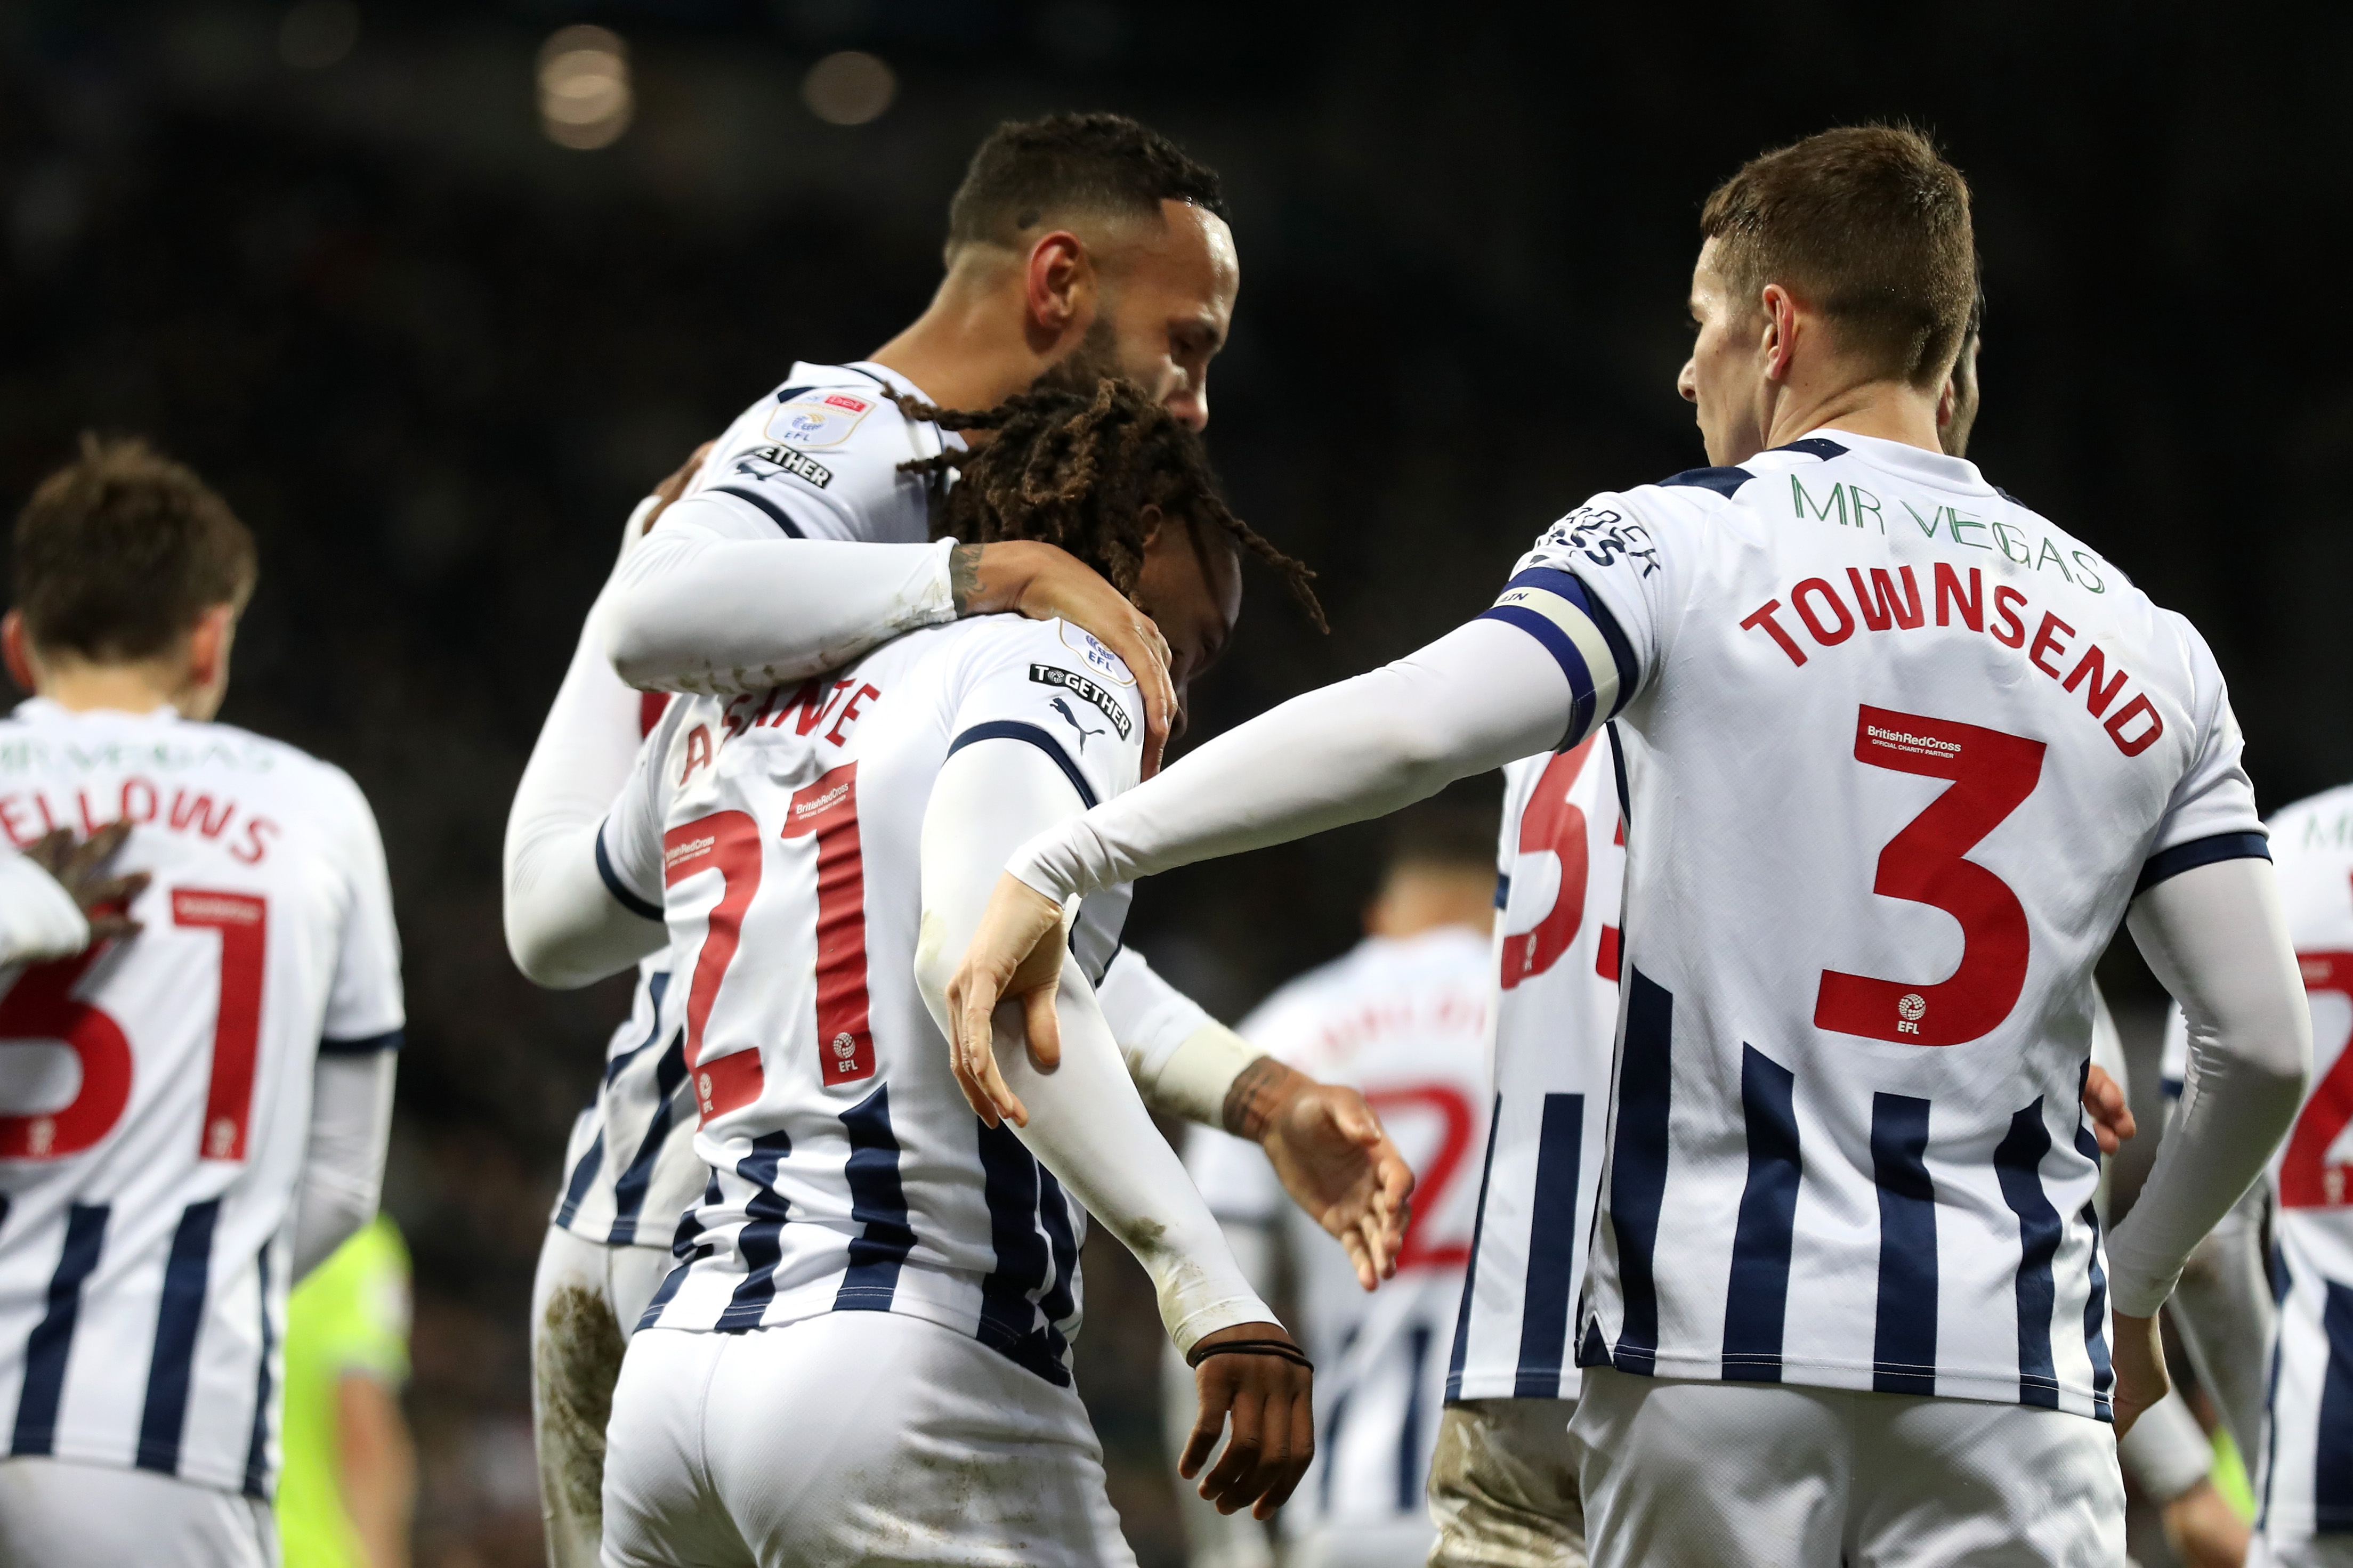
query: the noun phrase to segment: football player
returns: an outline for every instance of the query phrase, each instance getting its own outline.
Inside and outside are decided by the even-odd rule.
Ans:
[[[941,989],[1013,843],[1134,784],[1144,762],[1144,700],[1125,663],[1070,622],[997,616],[909,632],[823,677],[672,705],[585,858],[628,909],[658,912],[681,965],[687,1069],[708,1185],[677,1234],[678,1259],[629,1342],[608,1428],[604,1552],[607,1564],[996,1561],[1073,1564],[1129,1563],[1069,1367],[1085,1214],[1111,1226],[1153,1276],[1170,1337],[1199,1370],[1199,1417],[1180,1468],[1198,1475],[1229,1417],[1231,1436],[1201,1488],[1223,1508],[1272,1512],[1314,1450],[1306,1360],[1243,1279],[1174,1152],[1156,1134],[1092,994],[1117,945],[1124,889],[1077,909],[1070,984],[1057,992],[1069,1048],[1052,1075],[1014,1069],[1027,1100],[1002,1120],[976,1121],[954,1083],[938,1026]],[[964,424],[989,427],[994,439],[965,460],[944,521],[966,538],[1053,537],[1134,598],[1168,637],[1175,693],[1219,655],[1238,612],[1242,547],[1283,570],[1312,607],[1303,574],[1226,510],[1192,432],[1133,385],[1106,380],[1090,392],[1034,390]],[[611,942],[574,925],[553,944],[565,962],[592,963]]]
[[[196,476],[135,442],[85,442],[79,458],[40,485],[16,524],[13,606],[0,628],[11,676],[37,694],[0,723],[0,833],[54,864],[93,910],[125,900],[129,909],[87,921],[96,942],[74,955],[0,973],[0,1563],[55,1566],[274,1564],[278,1548],[269,1507],[278,1467],[288,1287],[375,1213],[403,1017],[397,945],[383,853],[369,805],[345,773],[286,744],[212,721],[226,690],[235,627],[256,578],[252,537]],[[116,852],[112,886],[92,889],[92,854],[59,856],[47,835],[66,826]]]
[[[1282,1260],[1294,1284],[1303,1343],[1318,1364],[1321,1418],[1316,1463],[1279,1520],[1289,1561],[1344,1568],[1420,1568],[1433,1535],[1421,1494],[1449,1381],[1449,1353],[1474,1236],[1490,1103],[1489,1052],[1496,897],[1492,814],[1440,804],[1409,810],[1394,823],[1384,878],[1365,915],[1366,938],[1351,951],[1277,989],[1238,1029],[1254,1046],[1308,1076],[1359,1089],[1413,1163],[1416,1206],[1391,1279],[1373,1296],[1361,1291],[1346,1256],[1284,1196],[1265,1159],[1244,1141],[1203,1127],[1189,1134],[1186,1163],[1252,1280],[1268,1289]],[[1243,1568],[1268,1559],[1263,1530],[1198,1506],[1184,1510],[1196,1568]],[[1190,1373],[1172,1356],[1165,1413],[1173,1448],[1183,1446],[1191,1420],[1181,1396]]]
[[[950,207],[944,279],[925,313],[867,361],[798,364],[633,518],[613,578],[593,611],[516,797],[507,836],[506,889],[511,945],[523,972],[546,984],[577,984],[612,962],[558,963],[550,956],[565,918],[594,928],[619,906],[576,850],[589,843],[666,691],[729,695],[834,669],[900,632],[987,612],[1065,619],[1094,634],[1137,679],[1148,774],[1174,715],[1165,644],[1148,617],[1071,552],[1042,539],[934,540],[930,507],[949,470],[908,471],[905,462],[962,451],[964,437],[902,408],[901,398],[988,408],[1053,367],[1078,383],[1103,370],[1126,376],[1194,429],[1207,421],[1208,365],[1224,341],[1239,283],[1238,263],[1217,174],[1147,128],[1115,115],[1068,115],[1003,126],[981,146]],[[534,1410],[551,1556],[560,1566],[594,1562],[602,1433],[621,1341],[669,1265],[670,1230],[701,1191],[673,965],[659,952],[643,959],[632,1016],[614,1033],[596,1101],[576,1125],[533,1293]],[[1354,1092],[1314,1084],[1249,1048],[1155,974],[1139,953],[1122,952],[1103,982],[1104,1015],[1165,1108],[1259,1140],[1294,1194],[1349,1247],[1366,1289],[1387,1269],[1410,1175]],[[618,941],[635,957],[645,929],[624,921]]]
[[[1005,1101],[986,1024],[999,996],[1043,989],[1063,898],[1392,808],[1464,773],[1584,737],[1612,716],[1642,747],[1629,779],[1621,1017],[1607,1172],[1574,1345],[1585,1378],[1573,1428],[1594,1562],[1738,1561],[1764,1538],[1801,1561],[1942,1559],[1998,1551],[2021,1563],[2111,1563],[2123,1554],[2123,1504],[2111,1436],[2168,1391],[2154,1319],[2194,1244],[2247,1187],[2302,1099],[2311,1029],[2226,690],[2204,641],[2088,547],[1940,450],[1936,408],[1964,334],[1977,280],[1967,185],[1920,135],[1898,127],[1831,131],[1755,160],[1709,198],[1691,299],[1697,342],[1682,375],[1714,466],[1591,500],[1544,534],[1488,615],[1388,668],[1297,700],[1198,751],[1164,776],[1041,835],[1014,858],[954,985],[957,1071],[979,1106]],[[2200,1097],[2168,1139],[2134,1212],[2104,1244],[2092,1204],[2100,1149],[2080,1107],[2094,1011],[2091,965],[2126,921],[2200,1041]]]

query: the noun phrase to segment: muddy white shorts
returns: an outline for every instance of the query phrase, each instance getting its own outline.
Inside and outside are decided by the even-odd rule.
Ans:
[[[729,1334],[649,1328],[630,1340],[606,1436],[603,1562],[607,1568],[822,1568],[837,1563],[955,1565],[992,1568],[1131,1568],[1134,1563],[1107,1496],[1099,1446],[1075,1389],[1055,1386],[970,1338],[906,1314],[833,1311],[786,1326]]]
[[[1577,1446],[1590,1559],[1596,1568],[1688,1564],[1911,1568],[1922,1564],[1968,1564],[1971,1568],[2113,1568],[2125,1561],[2125,1497],[2111,1426],[2073,1414],[1966,1400],[1778,1385],[1641,1377],[1606,1368],[1588,1368],[1571,1430]]]
[[[666,1247],[603,1245],[552,1225],[546,1233],[534,1279],[532,1309],[533,1411],[544,1533],[551,1568],[591,1568],[598,1562],[605,1429],[628,1336],[674,1261]]]
[[[276,1525],[267,1504],[243,1496],[154,1473],[37,1458],[0,1458],[0,1568],[276,1568],[280,1559]]]

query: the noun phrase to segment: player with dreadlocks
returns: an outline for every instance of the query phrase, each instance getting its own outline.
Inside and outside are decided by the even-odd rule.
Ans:
[[[1230,1438],[1200,1485],[1222,1509],[1273,1512],[1312,1458],[1311,1367],[1247,1282],[1141,1099],[1191,1073],[1252,1092],[1229,1064],[1124,1062],[1095,997],[1128,900],[1117,890],[1079,907],[1056,1016],[1062,1057],[1050,1076],[1007,1048],[1017,1100],[1007,1122],[976,1121],[953,1079],[943,1033],[943,988],[1012,846],[1138,781],[1145,707],[1129,668],[1071,624],[991,615],[908,633],[827,676],[764,691],[676,701],[651,735],[595,847],[617,902],[661,919],[677,963],[707,1189],[677,1233],[678,1259],[630,1342],[607,1428],[604,1550],[607,1564],[1009,1560],[1047,1565],[1132,1563],[1105,1493],[1099,1448],[1071,1384],[1068,1339],[1078,1324],[1077,1251],[1089,1212],[1112,1228],[1153,1277],[1169,1335],[1198,1370],[1199,1417],[1179,1468],[1199,1476],[1230,1420]],[[938,416],[984,436],[940,499],[940,525],[970,539],[1053,540],[1125,591],[1167,637],[1177,691],[1215,659],[1238,615],[1243,549],[1274,563],[1311,607],[1306,573],[1231,516],[1193,433],[1129,386],[1037,389],[988,414]]]

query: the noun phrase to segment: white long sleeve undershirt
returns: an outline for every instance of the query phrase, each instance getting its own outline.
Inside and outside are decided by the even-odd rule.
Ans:
[[[2133,1210],[2108,1238],[2110,1289],[2115,1310],[2133,1317],[2152,1315],[2170,1294],[2191,1251],[2235,1205],[2264,1168],[2301,1104],[2311,1059],[2310,1018],[2273,867],[2269,860],[2242,858],[2200,867],[2162,881],[2134,900],[2127,925],[2149,967],[2182,1008],[2189,1037],[2189,1068],[2182,1095]]]
[[[0,965],[57,959],[79,953],[90,943],[89,925],[72,895],[40,866],[15,851],[0,850]]]
[[[325,1049],[315,1063],[309,1138],[296,1204],[292,1273],[299,1281],[375,1215],[379,1203],[393,1106],[398,1052],[390,1048],[343,1055]]]
[[[618,679],[605,653],[605,628],[623,566],[644,543],[638,533],[650,497],[630,517],[615,572],[589,611],[570,664],[542,728],[512,802],[503,847],[503,918],[509,951],[519,969],[536,984],[562,989],[585,985],[627,968],[668,942],[664,924],[625,909],[607,888],[596,864],[596,833],[628,777],[638,750],[640,694]]]
[[[833,669],[902,633],[956,618],[949,571],[952,539],[922,544],[728,537],[705,524],[733,521],[707,514],[735,503],[699,495],[677,502],[616,572],[608,611],[606,650],[621,679],[637,687],[718,696],[756,690]]]
[[[1006,869],[1056,901],[1197,861],[1269,846],[1391,812],[1431,795],[1453,781],[1556,746],[1570,709],[1571,690],[1556,660],[1533,637],[1506,623],[1483,619],[1471,622],[1408,657],[1377,670],[1300,696],[1208,742],[1140,786],[1024,844]]]
[[[998,1028],[997,1056],[1007,1081],[1029,1110],[1029,1124],[1014,1130],[1022,1142],[1134,1256],[1153,1279],[1165,1327],[1181,1352],[1212,1331],[1241,1323],[1277,1321],[1239,1267],[1218,1224],[1176,1154],[1154,1126],[1088,983],[1074,961],[1067,961],[1057,1003],[1063,1057],[1055,1072],[1036,1071],[1018,1028]],[[922,836],[923,912],[915,975],[936,1023],[949,1029],[944,989],[979,921],[1007,854],[1023,837],[1084,806],[1060,769],[1038,748],[1016,740],[994,738],[951,754],[933,788]]]

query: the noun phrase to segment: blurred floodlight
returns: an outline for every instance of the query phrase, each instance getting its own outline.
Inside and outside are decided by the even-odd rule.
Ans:
[[[615,34],[600,26],[583,25],[563,27],[548,37],[539,55],[539,104],[544,133],[559,145],[580,150],[601,148],[617,140],[630,122],[634,106],[625,43]]]
[[[360,13],[353,0],[301,0],[286,10],[279,32],[278,47],[280,58],[290,68],[304,70],[324,69],[342,61],[354,47],[360,31]]]
[[[839,51],[822,58],[810,69],[802,85],[802,97],[812,112],[826,122],[846,126],[863,124],[877,119],[889,108],[895,95],[896,79],[890,67],[879,58],[860,51]]]

